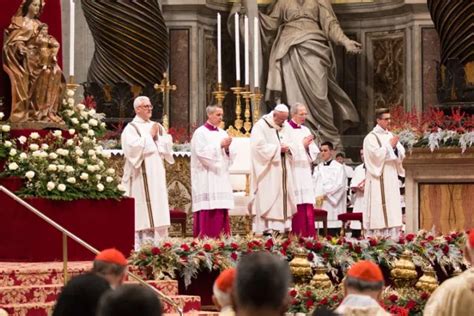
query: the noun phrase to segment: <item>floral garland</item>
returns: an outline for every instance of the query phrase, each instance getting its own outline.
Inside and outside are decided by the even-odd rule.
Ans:
[[[414,110],[410,112],[406,112],[402,106],[396,106],[391,109],[391,130],[400,137],[400,142],[410,150],[415,147],[428,147],[432,151],[441,147],[460,147],[463,153],[474,144],[474,115],[470,115],[463,112],[458,108],[453,108],[448,116],[441,109],[430,108],[424,112],[420,113]]]
[[[97,114],[94,109],[87,108],[84,104],[75,104],[73,97],[75,92],[68,89],[67,94],[68,98],[63,101],[62,117],[70,129],[65,133],[59,129],[49,133],[43,138],[36,132],[31,133],[28,137],[22,136],[17,139],[8,138],[3,141],[3,134],[0,143],[8,154],[4,176],[16,176],[26,179],[25,187],[18,192],[21,197],[39,197],[58,200],[72,200],[84,198],[91,199],[105,199],[112,198],[119,199],[124,193],[114,169],[108,167],[108,160],[111,156],[97,142],[97,138],[105,132],[104,114]]]

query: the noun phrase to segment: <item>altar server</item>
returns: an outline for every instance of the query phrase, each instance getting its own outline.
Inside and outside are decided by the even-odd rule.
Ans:
[[[206,109],[208,119],[206,123],[194,132],[191,142],[191,172],[192,192],[193,224],[193,233],[194,237],[207,237],[218,238],[221,234],[230,235],[230,223],[228,211],[234,207],[233,193],[229,173],[229,168],[232,164],[235,157],[235,153],[232,146],[232,138],[223,130],[218,127],[222,121],[223,115],[223,108],[216,105],[210,105]]]
[[[347,198],[346,184],[347,182],[343,165],[333,159],[334,155],[334,148],[332,142],[323,142],[320,147],[321,151],[320,157],[321,155],[322,162],[317,165],[314,170],[313,177],[315,185],[316,207],[324,210],[328,212],[328,228],[340,228],[340,222],[337,218],[338,215],[346,212]]]
[[[172,152],[172,139],[161,124],[150,121],[153,107],[148,97],[140,96],[134,100],[135,117],[125,128],[121,137],[122,148],[125,156],[125,163],[122,183],[126,190],[125,195],[135,198],[135,228],[136,234],[135,247],[139,248],[142,242],[152,242],[168,235],[168,228],[170,224],[170,219],[166,181],[166,177],[163,159],[170,163],[174,163]]]
[[[261,234],[267,231],[273,231],[282,232],[289,231],[291,226],[291,219],[296,212],[296,201],[294,195],[293,179],[291,169],[291,154],[289,144],[290,139],[285,139],[285,135],[282,131],[284,124],[288,117],[289,111],[286,105],[281,104],[276,106],[274,110],[268,114],[264,115],[253,127],[250,139],[251,149],[251,160],[252,164],[251,175],[251,183],[253,198],[251,205],[252,214],[255,214],[255,233]]]

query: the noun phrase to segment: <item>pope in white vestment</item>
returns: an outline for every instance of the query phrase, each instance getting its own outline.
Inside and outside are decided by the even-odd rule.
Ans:
[[[251,189],[254,196],[250,204],[252,213],[255,217],[254,229],[256,233],[260,234],[268,230],[273,230],[281,232],[289,231],[291,225],[291,218],[296,212],[296,203],[294,195],[293,179],[291,169],[291,155],[288,144],[289,140],[285,139],[284,134],[282,131],[284,123],[288,117],[288,108],[284,105],[280,104],[270,113],[262,117],[253,127],[250,139],[252,168],[251,169]]]
[[[303,104],[297,103],[291,106],[291,113],[292,119],[285,123],[284,132],[290,143],[290,150],[292,155],[291,164],[293,176],[294,193],[297,206],[297,212],[292,219],[292,234],[299,235],[305,237],[313,237],[315,233],[314,206],[315,197],[314,186],[312,178],[312,164],[317,158],[319,150],[313,140],[314,138],[310,131],[304,124],[307,113],[306,107]]]
[[[323,161],[314,168],[313,179],[315,187],[316,205],[317,208],[327,211],[328,215],[327,220],[327,228],[340,228],[341,226],[340,222],[337,217],[339,214],[346,213],[347,203],[347,195],[346,186],[347,180],[343,165],[332,158],[334,153],[333,145],[329,142],[325,142],[321,144],[321,157]]]
[[[367,236],[380,235],[393,238],[398,238],[402,225],[402,213],[398,175],[404,176],[404,170],[402,164],[403,159],[405,156],[405,149],[398,141],[398,137],[393,135],[388,129],[390,125],[390,113],[386,109],[381,109],[377,114],[377,125],[365,138],[363,144],[364,159],[366,170],[365,193],[364,197],[366,204],[366,208],[363,218]]]
[[[164,158],[170,163],[174,163],[172,152],[172,138],[161,125],[150,120],[152,108],[149,98],[145,97],[136,97],[134,104],[136,116],[125,128],[121,136],[121,141],[125,159],[125,163],[122,183],[126,189],[125,195],[135,198],[135,229],[136,233],[135,248],[139,247],[142,242],[152,240],[156,241],[160,238],[167,236],[170,220],[165,170],[163,160]]]
[[[217,127],[222,120],[223,114],[222,108],[217,106],[208,106],[206,110],[208,117],[208,121],[194,132],[191,142],[191,171],[192,193],[193,225],[193,233],[194,237],[207,237],[216,238],[223,234],[230,235],[230,223],[228,210],[234,208],[233,192],[230,180],[229,169],[233,161],[235,154],[231,145],[232,140],[225,131]]]

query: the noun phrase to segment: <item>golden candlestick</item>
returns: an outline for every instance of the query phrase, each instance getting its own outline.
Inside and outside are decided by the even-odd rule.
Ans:
[[[260,118],[260,102],[262,98],[262,95],[260,91],[259,87],[254,87],[254,91],[252,95],[251,93],[251,97],[253,101],[253,109],[252,107],[253,112],[252,115],[253,122],[254,126],[256,123]]]
[[[242,109],[241,102],[241,96],[244,89],[244,88],[240,86],[240,80],[236,80],[236,86],[231,88],[236,97],[236,101],[235,110],[236,118],[234,122],[234,126],[236,130],[241,132],[241,130],[243,126],[243,121],[241,118]]]
[[[244,97],[245,102],[245,106],[244,115],[245,121],[243,125],[245,132],[245,136],[249,136],[250,135],[250,131],[252,127],[252,122],[250,121],[251,115],[250,103],[251,97],[250,87],[247,84],[245,87],[245,91],[241,92],[243,99]]]
[[[223,87],[222,82],[218,82],[217,85],[217,90],[213,91],[212,94],[218,106],[223,107],[223,101],[225,97],[226,93],[223,89]],[[224,129],[225,127],[225,122],[223,121],[222,120],[218,128]]]

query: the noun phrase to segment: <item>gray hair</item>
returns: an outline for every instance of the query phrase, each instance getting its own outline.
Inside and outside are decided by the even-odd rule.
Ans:
[[[208,105],[206,108],[206,114],[209,115],[213,114],[218,108],[221,108],[222,110],[222,107],[218,105]]]
[[[297,114],[297,113],[299,109],[299,108],[304,107],[306,108],[305,104],[298,102],[294,103],[291,107],[290,112],[292,116]]]
[[[380,291],[382,290],[384,285],[384,281],[376,282],[372,282],[360,280],[353,277],[346,277],[344,283],[347,288],[349,288],[359,291],[357,292],[376,291]]]
[[[141,105],[143,103],[147,101],[151,103],[150,99],[148,98],[150,97],[144,96],[140,96],[136,97],[133,103],[133,105],[134,109],[135,109]]]

